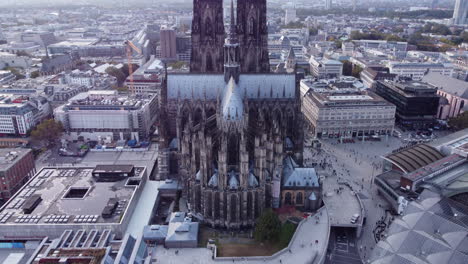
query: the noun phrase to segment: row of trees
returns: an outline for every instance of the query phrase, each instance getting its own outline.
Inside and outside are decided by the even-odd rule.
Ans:
[[[397,41],[405,41],[407,40],[396,35],[390,34],[381,33],[376,31],[368,33],[362,33],[358,31],[352,31],[350,37],[353,40],[359,40],[363,39],[368,40],[378,40]]]

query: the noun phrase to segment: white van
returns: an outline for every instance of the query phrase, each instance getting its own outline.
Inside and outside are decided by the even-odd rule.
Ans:
[[[355,214],[351,217],[351,221],[349,221],[353,224],[357,223],[358,218],[359,220],[360,215],[359,214]]]

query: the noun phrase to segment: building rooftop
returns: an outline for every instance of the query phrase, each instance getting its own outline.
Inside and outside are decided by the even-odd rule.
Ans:
[[[437,87],[441,90],[450,94],[458,96],[465,99],[468,99],[468,82],[457,79],[434,72],[430,72],[424,76],[422,80],[433,85]]]
[[[389,88],[393,90],[406,97],[437,97],[437,87],[425,82],[419,81],[415,81],[379,81]]]
[[[83,92],[78,94],[70,99],[68,103],[64,105],[64,109],[76,110],[86,109],[105,110],[128,110],[137,109],[150,102],[153,96],[151,95],[138,95],[137,97],[133,97],[118,95],[116,91],[102,90],[92,90],[94,91]]]
[[[122,173],[120,172],[127,173],[131,173],[134,168],[134,166],[132,165],[97,165],[93,171],[93,173]]]
[[[138,186],[127,184],[128,178],[119,181],[111,182],[97,182],[92,176],[92,172],[94,168],[74,168],[43,168],[27,183],[0,209],[0,224],[19,224],[69,224],[73,223],[77,224],[96,223],[119,223],[127,209],[129,203],[133,197]],[[101,214],[111,199],[115,199],[118,203],[114,212],[110,218],[103,218]],[[24,205],[32,199],[31,197],[40,197],[40,201],[37,206],[33,206],[31,213],[24,213]],[[145,168],[135,168],[136,173],[135,177],[142,177],[145,173]]]
[[[388,155],[383,158],[389,161],[396,166],[406,173],[411,172],[437,161],[443,158],[443,155],[436,149],[428,145],[424,144],[419,144],[412,147],[408,148],[402,150]]]
[[[1,149],[0,147],[0,172],[8,170],[15,162],[21,159],[29,153],[32,151],[30,149],[18,148],[7,148]]]
[[[390,67],[395,68],[405,68],[409,67],[414,68],[444,68],[448,67],[444,64],[442,63],[422,63],[416,62],[418,63],[412,62],[390,62],[389,65]]]
[[[87,46],[96,44],[98,41],[98,39],[70,39],[53,44],[52,44],[47,47],[54,47],[73,46]]]
[[[308,94],[312,99],[317,106],[322,107],[326,106],[329,107],[352,107],[359,106],[363,107],[368,106],[375,106],[377,105],[387,107],[394,107],[393,105],[382,98],[373,92],[369,91],[361,91],[345,93],[340,92],[336,93],[333,91],[329,91],[327,92],[313,92]]]
[[[296,95],[295,78],[295,74],[240,74],[238,84],[237,82],[238,94],[244,99],[293,99]],[[168,94],[168,99],[190,99],[188,98],[214,100],[223,95],[227,87],[223,74],[169,74],[167,82],[168,84],[167,90]]]
[[[445,172],[450,168],[455,165],[460,163],[461,161],[465,161],[466,159],[458,155],[454,154],[455,155],[448,156],[431,163],[411,172],[404,175],[403,178],[413,181],[417,181],[429,177],[433,175],[438,174]],[[414,160],[418,160],[417,158]]]
[[[410,203],[405,210],[405,215],[394,220],[387,230],[385,238],[378,242],[370,256],[369,263],[377,264],[424,263],[468,263],[468,257],[467,253],[468,243],[468,223],[467,218],[468,212],[468,208],[448,198],[443,197],[436,193],[425,189],[418,199]]]

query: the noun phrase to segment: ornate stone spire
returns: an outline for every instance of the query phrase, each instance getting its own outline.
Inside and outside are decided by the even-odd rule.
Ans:
[[[228,83],[232,77],[235,81],[237,84],[239,80],[240,66],[240,51],[239,42],[237,36],[237,29],[234,14],[234,4],[233,0],[231,0],[231,17],[230,26],[227,38],[225,39],[224,50],[224,68],[225,82]]]

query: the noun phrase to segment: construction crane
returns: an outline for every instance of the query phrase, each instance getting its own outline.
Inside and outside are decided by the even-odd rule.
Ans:
[[[132,59],[133,51],[137,52],[138,54],[142,54],[142,51],[135,45],[129,40],[128,40],[125,42],[126,46],[127,60],[128,64],[129,78],[130,85],[129,89],[131,93],[132,94],[136,93],[135,92],[133,80],[133,70]]]

